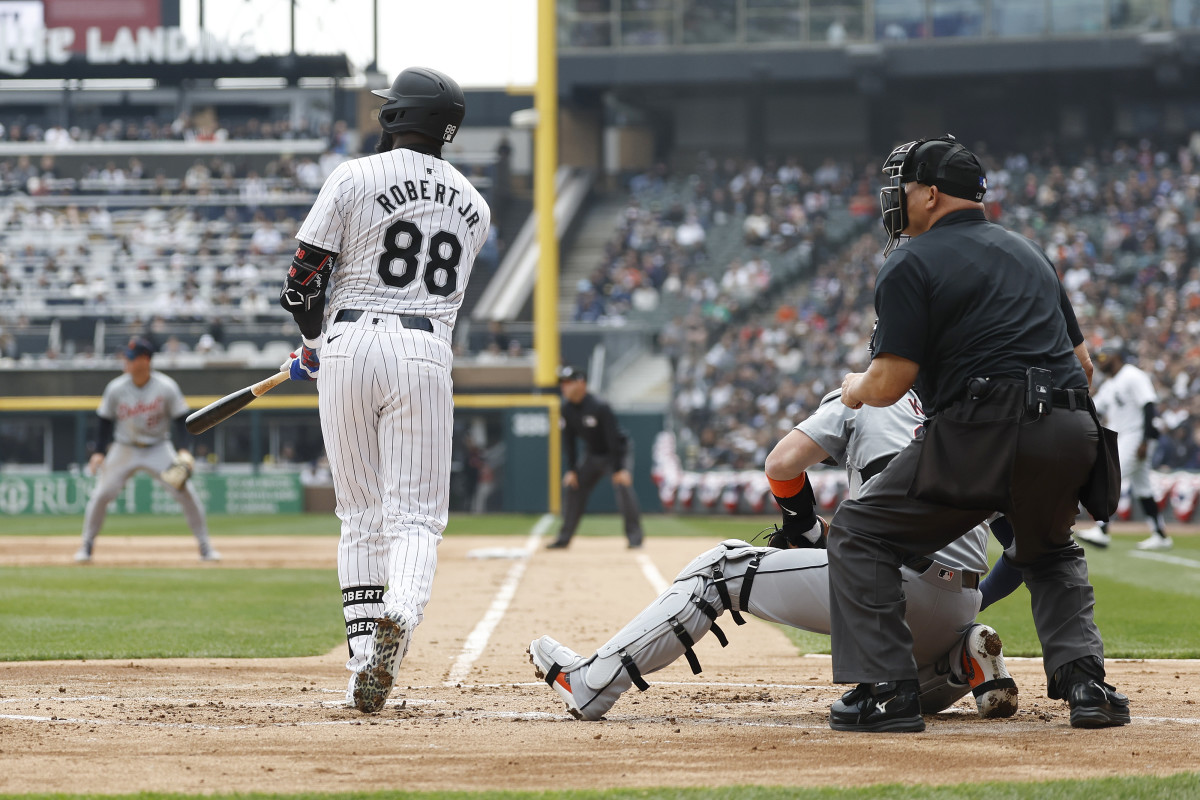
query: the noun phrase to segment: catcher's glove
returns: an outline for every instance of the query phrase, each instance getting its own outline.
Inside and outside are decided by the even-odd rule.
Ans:
[[[158,476],[166,483],[177,490],[181,490],[194,472],[194,458],[191,453],[185,450],[179,450],[173,463]]]
[[[780,549],[810,548],[827,549],[827,536],[829,525],[822,517],[816,516],[817,524],[808,531],[800,531],[788,525],[781,529],[777,524],[767,536],[768,546]],[[808,537],[816,535],[815,542]]]

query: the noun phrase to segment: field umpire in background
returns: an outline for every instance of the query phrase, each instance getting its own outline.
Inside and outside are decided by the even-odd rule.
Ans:
[[[875,304],[878,320],[869,369],[845,376],[842,399],[849,407],[891,405],[915,384],[928,417],[924,432],[899,454],[859,498],[841,504],[828,535],[834,682],[859,684],[831,707],[830,726],[851,731],[923,731],[911,634],[905,623],[900,567],[906,560],[933,552],[997,510],[1005,513],[1015,529],[1015,549],[1008,557],[1023,572],[1042,649],[1050,698],[1068,700],[1072,727],[1124,725],[1130,721],[1128,699],[1104,682],[1103,643],[1093,618],[1094,595],[1082,550],[1070,537],[1078,501],[1098,462],[1100,434],[1088,393],[1091,364],[1068,299],[1048,258],[1028,240],[986,220],[982,203],[987,181],[978,159],[950,136],[907,143],[892,151],[883,168],[891,183],[879,193],[890,254],[876,280]],[[914,238],[896,251],[901,235]]]
[[[566,548],[577,528],[592,490],[605,474],[611,472],[616,501],[623,518],[625,534],[630,548],[641,547],[643,539],[639,505],[632,487],[632,475],[629,467],[630,453],[629,437],[618,424],[614,413],[608,404],[588,392],[586,373],[571,367],[562,367],[559,372],[559,385],[562,396],[561,415],[564,437],[566,469],[563,479],[565,497],[563,523],[556,539],[546,547],[553,549]],[[582,438],[585,446],[584,458],[579,461],[576,438]]]

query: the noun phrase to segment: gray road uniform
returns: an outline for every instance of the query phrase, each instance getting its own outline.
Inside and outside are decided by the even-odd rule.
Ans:
[[[113,441],[98,472],[98,481],[85,510],[83,533],[84,548],[90,553],[91,545],[104,523],[108,506],[118,495],[131,476],[139,470],[146,470],[168,491],[181,506],[188,525],[203,554],[211,551],[205,515],[199,495],[190,480],[179,490],[167,484],[158,476],[173,463],[177,452],[170,439],[172,421],[188,412],[188,405],[177,383],[169,377],[157,371],[151,371],[147,384],[137,387],[128,373],[117,377],[106,386],[97,413],[102,419],[112,421]]]
[[[647,686],[641,676],[663,668],[685,655],[697,673],[700,667],[691,646],[711,629],[724,646],[726,637],[712,621],[727,609],[737,624],[742,624],[741,612],[815,633],[830,634],[828,553],[823,549],[779,549],[753,546],[742,540],[727,540],[693,560],[677,576],[672,586],[581,666],[571,666],[569,649],[553,659],[567,672],[570,689],[582,719],[599,719],[631,685]],[[907,605],[906,619],[913,633],[922,692],[921,701],[923,713],[941,711],[971,690],[961,665],[963,648],[980,606],[979,578],[987,569],[986,553],[989,530],[981,524],[929,558],[914,560],[902,568]],[[817,412],[796,427],[821,446],[839,466],[847,468],[851,497],[886,464],[887,459],[908,444],[925,418],[918,399],[911,390],[904,399],[886,408],[864,407],[856,411],[840,403],[838,392],[827,397]]]

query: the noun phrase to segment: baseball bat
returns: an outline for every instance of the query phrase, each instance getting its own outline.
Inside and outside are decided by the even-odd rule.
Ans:
[[[185,421],[185,426],[188,432],[194,435],[200,434],[232,416],[257,398],[289,379],[289,372],[285,370],[219,399],[201,409],[190,414]]]

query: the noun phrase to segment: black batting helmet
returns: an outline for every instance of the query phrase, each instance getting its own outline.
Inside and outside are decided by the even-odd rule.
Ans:
[[[388,89],[372,91],[386,101],[379,111],[379,122],[385,133],[417,132],[440,142],[452,142],[465,116],[465,101],[462,89],[454,80],[445,74],[429,68],[415,67],[403,70]]]

